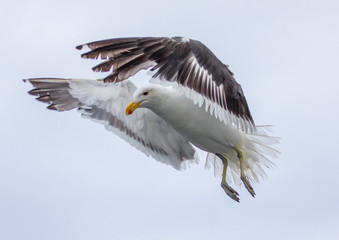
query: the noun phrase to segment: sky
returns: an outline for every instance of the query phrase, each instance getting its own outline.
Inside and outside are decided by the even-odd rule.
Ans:
[[[144,239],[150,240],[185,239],[285,239],[337,239],[339,234],[339,179],[338,138],[339,96],[339,2],[334,0],[312,1],[291,0],[259,1],[128,1],[102,0],[64,1],[14,0],[3,3],[0,12],[1,46],[0,121],[0,239],[13,240],[43,240]],[[226,196],[212,170],[204,170],[205,152],[199,151],[200,163],[182,172],[149,158],[98,124],[84,119],[75,111],[61,113],[47,110],[45,105],[36,101],[27,93],[32,87],[21,80],[25,78],[46,77],[100,78],[106,75],[90,71],[97,62],[81,58],[75,46],[83,43],[110,38],[133,36],[182,36],[203,41],[235,74],[236,80],[241,84],[256,124],[274,125],[272,135],[282,138],[277,148],[282,154],[274,160],[276,167],[267,171],[268,178],[255,186],[256,198],[252,198],[244,187],[235,187],[240,195],[240,203],[235,202]],[[140,86],[147,82],[146,74],[141,73],[132,78]]]

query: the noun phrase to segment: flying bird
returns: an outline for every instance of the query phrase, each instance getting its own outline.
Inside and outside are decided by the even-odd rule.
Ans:
[[[37,100],[50,104],[47,109],[65,111],[77,108],[83,117],[103,124],[106,129],[113,132],[147,155],[161,162],[172,166],[176,169],[181,170],[191,163],[195,163],[199,160],[194,146],[208,152],[206,164],[214,166],[215,173],[222,176],[221,185],[226,194],[235,201],[239,201],[239,195],[229,184],[233,179],[235,183],[243,184],[254,198],[255,192],[251,183],[258,182],[266,175],[264,169],[274,165],[269,158],[277,156],[277,151],[270,146],[279,142],[277,139],[268,135],[265,127],[255,125],[242,89],[227,66],[220,61],[205,45],[198,41],[180,37],[138,37],[134,38],[117,38],[88,43],[76,47],[79,51],[86,47],[90,50],[82,54],[82,58],[105,60],[92,69],[97,72],[111,72],[106,78],[97,80],[49,78],[39,78],[25,79],[35,87],[28,93],[37,96]],[[152,79],[159,84],[149,84],[139,89],[128,79],[143,69],[149,69]]]

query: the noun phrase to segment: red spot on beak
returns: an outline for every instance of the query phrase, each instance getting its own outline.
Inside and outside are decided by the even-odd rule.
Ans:
[[[132,111],[131,110],[127,113],[132,114]]]

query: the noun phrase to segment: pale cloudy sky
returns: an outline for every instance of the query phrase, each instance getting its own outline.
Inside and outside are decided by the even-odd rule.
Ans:
[[[91,1],[87,0],[79,1],[14,1],[3,3],[0,10],[1,48],[1,69],[0,168],[0,239],[12,240],[47,239],[55,240],[162,239],[238,239],[337,239],[339,235],[339,192],[338,126],[339,86],[339,2],[334,0],[312,1],[176,1]],[[31,77],[56,77],[99,78],[104,75],[90,72],[95,62],[82,59],[74,46],[91,41],[124,36],[183,36],[203,41],[234,72],[237,80],[242,86],[257,124],[275,124],[273,134],[282,137],[278,149],[283,153],[275,162],[277,167],[269,171],[267,180],[254,186],[257,196],[254,200],[244,188],[239,189],[241,204],[236,203],[226,196],[212,172],[204,169],[205,153],[199,151],[201,163],[182,173],[145,156],[99,125],[81,118],[76,111],[63,113],[49,111],[25,92],[31,88],[20,79]],[[145,83],[145,73],[134,77],[135,82]]]

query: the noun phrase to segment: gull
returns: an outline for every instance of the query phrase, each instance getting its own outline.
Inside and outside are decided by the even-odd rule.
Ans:
[[[133,38],[119,38],[97,41],[77,46],[78,51],[86,47],[91,50],[82,54],[82,58],[105,60],[92,69],[97,72],[111,72],[106,78],[97,80],[50,78],[32,78],[23,80],[30,82],[34,87],[29,93],[36,96],[38,100],[49,104],[48,109],[59,111],[77,109],[83,117],[103,124],[106,129],[113,132],[147,155],[163,163],[170,165],[179,170],[184,170],[188,164],[199,162],[194,146],[207,152],[206,166],[214,165],[215,174],[221,175],[221,187],[230,198],[239,202],[239,195],[229,184],[232,179],[239,184],[243,183],[248,192],[254,197],[255,193],[251,183],[258,182],[267,175],[263,168],[270,168],[273,164],[270,158],[277,157],[278,153],[271,145],[278,143],[278,139],[269,135],[265,126],[257,126],[254,122],[241,86],[236,81],[228,66],[222,63],[205,45],[198,41],[181,37],[137,37]],[[138,89],[129,79],[142,69],[149,69],[153,82]]]

